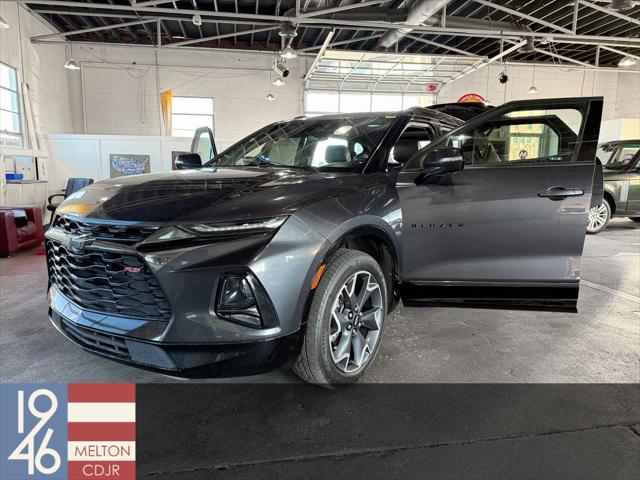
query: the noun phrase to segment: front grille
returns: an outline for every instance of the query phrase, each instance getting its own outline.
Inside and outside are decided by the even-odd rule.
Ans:
[[[70,322],[62,318],[60,324],[62,330],[66,334],[80,345],[88,349],[98,352],[104,353],[112,356],[116,356],[124,360],[130,360],[130,356],[128,348],[123,338],[100,332]]]
[[[89,233],[96,240],[110,241],[127,244],[135,244],[144,240],[160,228],[155,226],[137,226],[117,224],[105,224],[85,222],[61,216],[56,219],[53,226],[57,227],[62,230],[68,233],[79,234]]]
[[[144,261],[138,256],[107,252],[87,251],[80,253],[72,252],[59,243],[49,240],[46,243],[48,267],[51,284],[55,286],[65,295],[81,307],[101,312],[125,316],[168,320],[171,316],[170,306],[159,284]]]

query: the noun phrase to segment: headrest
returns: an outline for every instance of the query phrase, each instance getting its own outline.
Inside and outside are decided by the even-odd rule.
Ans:
[[[326,148],[325,155],[325,159],[326,163],[350,162],[349,152],[347,146],[341,145],[331,145]]]
[[[393,156],[396,161],[400,163],[403,163],[407,161],[419,150],[418,141],[410,139],[400,139],[395,145],[393,151]]]

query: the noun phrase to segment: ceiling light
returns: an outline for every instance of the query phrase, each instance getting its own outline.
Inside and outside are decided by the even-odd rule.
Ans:
[[[618,67],[630,67],[636,65],[637,62],[635,58],[631,56],[628,55],[624,57],[618,62]]]
[[[528,89],[527,93],[530,94],[537,94],[539,92],[537,88],[533,85]]]
[[[203,22],[201,16],[198,14],[194,14],[192,18],[192,23],[196,26],[201,26]]]
[[[276,86],[281,86],[285,85],[285,84],[284,80],[280,77],[276,77],[273,81],[272,84]]]
[[[275,99],[275,97],[272,93],[268,93],[265,98],[266,100],[270,101],[274,101]]]
[[[11,26],[4,20],[4,18],[0,16],[0,29],[7,29]]]
[[[293,59],[297,58],[298,54],[290,45],[283,50],[280,54],[281,57],[287,59]]]
[[[619,12],[629,10],[634,7],[634,0],[611,0],[611,3],[606,7],[612,11]]]
[[[81,68],[80,64],[75,59],[71,58],[65,62],[64,67],[65,69],[72,70],[80,70]]]

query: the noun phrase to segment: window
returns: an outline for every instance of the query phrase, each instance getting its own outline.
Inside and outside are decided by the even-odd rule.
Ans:
[[[467,165],[486,164],[497,164],[505,162],[522,162],[571,161],[578,138],[582,115],[579,111],[571,109],[550,109],[542,111],[522,111],[512,112],[492,119],[483,124],[457,134],[449,139],[449,145],[461,149]]]
[[[18,90],[17,70],[5,64],[0,63],[0,144],[20,146],[24,146],[24,139],[22,131],[22,124],[20,104]]]
[[[393,120],[392,116],[372,116],[358,116],[319,121],[313,119],[295,120],[268,126],[237,143],[213,159],[213,164],[220,167],[235,166],[257,166],[272,167],[315,168],[325,171],[338,171],[342,170],[357,171],[361,170],[377,147]]]
[[[381,93],[347,92],[315,91],[308,90],[306,96],[305,115],[310,117],[320,115],[340,113],[400,111],[415,106],[428,106],[434,103],[433,95],[397,94]]]
[[[209,127],[213,132],[214,128],[213,103],[213,98],[199,97],[172,97],[172,136],[183,137],[193,137],[195,130],[201,127]]]

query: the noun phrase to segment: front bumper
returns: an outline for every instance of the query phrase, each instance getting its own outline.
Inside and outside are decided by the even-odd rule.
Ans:
[[[69,302],[64,315],[53,308],[49,307],[49,318],[56,328],[67,338],[88,352],[123,363],[167,374],[192,378],[211,377],[227,377],[257,374],[289,366],[298,354],[302,340],[301,333],[298,332],[274,339],[230,344],[172,344],[160,342],[144,341],[134,338],[111,333],[94,328],[97,319],[106,320],[104,315],[85,311]]]
[[[49,291],[49,315],[55,326],[66,336],[84,349],[105,357],[142,367],[191,376],[230,376],[257,373],[287,365],[299,353],[302,318],[314,269],[315,254],[326,240],[292,217],[273,237],[256,236],[172,250],[142,248],[146,242],[130,247],[95,241],[79,255],[91,255],[95,252],[104,252],[105,261],[111,261],[109,273],[128,261],[113,257],[115,252],[134,257],[148,265],[171,307],[170,315],[150,317],[136,315],[140,310],[128,314],[94,308],[93,303],[85,305],[75,292],[90,290],[76,290],[69,295],[70,284],[59,285],[60,280],[51,283]],[[247,272],[256,278],[260,286],[257,298],[264,322],[260,328],[240,324],[217,315],[215,301],[223,275]],[[74,279],[82,287],[82,281],[62,262],[57,276]],[[130,280],[118,270],[118,280]],[[264,313],[271,310],[268,323]],[[132,288],[137,279],[133,273]]]

